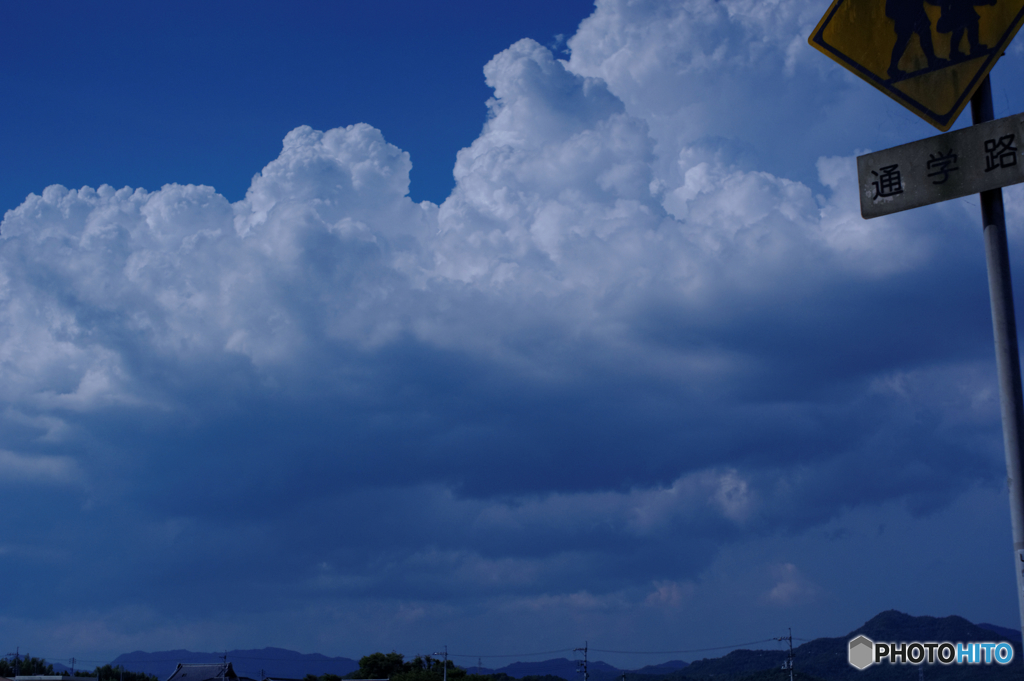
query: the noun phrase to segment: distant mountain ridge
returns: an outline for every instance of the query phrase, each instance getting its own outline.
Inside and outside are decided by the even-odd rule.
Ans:
[[[974,624],[961,617],[915,617],[892,610],[879,614],[844,637],[821,638],[806,642],[794,649],[794,670],[799,681],[893,681],[917,678],[917,668],[912,665],[874,665],[861,672],[847,663],[848,640],[862,634],[876,641],[1008,641],[1014,645],[1014,662],[1007,666],[925,665],[924,671],[927,681],[962,681],[982,677],[987,681],[1024,681],[1024,662],[1022,658],[1020,631],[989,624]],[[781,669],[788,656],[785,650],[735,650],[726,655],[687,662],[676,660],[631,671],[618,669],[602,661],[590,661],[587,669],[591,681],[705,681],[768,681],[777,677],[780,681],[788,681],[789,675]],[[343,676],[358,669],[358,662],[348,658],[301,653],[277,648],[266,648],[258,650],[227,650],[227,659],[240,676],[301,679],[309,673],[318,676],[327,673]],[[129,670],[154,674],[162,681],[170,676],[178,663],[209,663],[223,660],[225,653],[198,653],[184,650],[149,653],[138,651],[120,656],[111,663]],[[572,681],[581,681],[578,661],[558,658],[536,662],[516,662],[500,668],[466,667],[468,673],[487,674],[503,673],[517,679],[527,676],[550,676]]]
[[[655,665],[649,665],[635,671],[639,674],[649,674],[647,675],[670,673],[685,668],[690,663],[680,660],[671,660],[666,662]]]
[[[560,658],[536,662],[516,662],[501,668],[492,670],[484,669],[478,672],[482,674],[503,673],[516,679],[528,676],[555,676],[565,679],[574,679],[581,678],[580,669],[580,661]],[[606,678],[616,678],[620,676],[622,671],[606,663],[599,661],[591,661],[588,666],[588,675],[595,681],[602,681]]]
[[[1022,633],[1020,629],[1011,629],[992,624],[982,623],[978,623],[978,626],[982,628],[998,634],[1006,639],[1017,643],[1021,643],[1022,637]]]
[[[306,654],[284,649],[268,647],[256,650],[232,650],[225,653],[211,653],[176,650],[149,653],[138,651],[118,656],[111,664],[115,666],[122,665],[127,670],[152,674],[162,681],[172,675],[178,663],[214,663],[224,661],[224,656],[238,675],[258,680],[265,677],[301,679],[308,674],[320,675],[329,674],[343,676],[358,669],[358,662],[349,658],[339,657],[328,657],[318,653]]]

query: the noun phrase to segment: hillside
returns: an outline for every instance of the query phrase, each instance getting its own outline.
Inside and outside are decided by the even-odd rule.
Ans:
[[[924,665],[924,678],[928,681],[965,681],[969,679],[981,679],[997,681],[1024,680],[1024,668],[1019,645],[1009,636],[1004,636],[956,616],[942,618],[928,617],[915,617],[892,610],[881,613],[845,636],[834,638],[819,638],[794,648],[794,669],[811,677],[836,681],[916,681],[919,669],[913,665],[873,665],[860,672],[847,663],[848,640],[862,634],[875,641],[950,641],[955,642],[1011,640],[1015,648],[1014,662],[1006,666]],[[722,657],[695,661],[683,670],[669,676],[674,681],[687,681],[713,678],[717,681],[741,681],[744,677],[760,670],[780,670],[786,656],[785,652],[739,650]]]
[[[918,681],[918,668],[912,665],[874,665],[861,672],[847,663],[848,640],[862,634],[875,641],[1011,641],[1015,650],[1014,662],[1006,666],[924,665],[925,681],[964,681],[978,679],[997,681],[1024,681],[1024,657],[1021,653],[1020,632],[990,624],[976,625],[960,617],[916,617],[892,610],[879,614],[845,636],[812,640],[794,648],[795,681]],[[688,663],[678,660],[631,671],[618,669],[601,661],[592,660],[588,668],[591,681],[788,681],[790,673],[781,669],[787,657],[785,650],[736,650],[717,658],[705,658]],[[239,675],[257,679],[268,677],[300,679],[310,673],[317,676],[328,673],[343,676],[357,669],[359,663],[348,658],[299,653],[276,648],[226,651],[227,657]],[[119,656],[112,664],[166,679],[178,663],[216,662],[223,659],[223,654],[175,650],[155,653],[136,652]],[[555,677],[571,681],[581,681],[576,660],[558,658],[536,662],[517,662],[498,669],[471,667],[467,671],[476,674],[497,674],[519,679],[526,677]]]

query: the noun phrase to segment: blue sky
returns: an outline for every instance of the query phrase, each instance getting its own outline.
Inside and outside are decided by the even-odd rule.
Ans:
[[[169,182],[213,185],[232,202],[243,198],[251,177],[279,152],[282,135],[302,123],[322,130],[372,119],[376,128],[392,130],[389,140],[417,157],[412,198],[441,203],[454,186],[451,173],[457,150],[470,144],[481,129],[489,92],[480,75],[483,63],[521,37],[532,37],[559,50],[593,4],[577,0],[551,2],[499,0],[484,4],[458,0],[436,3],[383,0],[377,3],[300,1],[285,3],[229,1],[162,3],[155,7],[127,2],[73,2],[39,8],[27,3],[3,3],[4,47],[3,91],[23,104],[3,111],[4,210],[16,206],[30,192],[57,181],[68,186],[109,184],[157,188]]]
[[[621,651],[682,651],[779,636],[841,636],[884,609],[1018,625],[999,414],[978,203],[969,198],[865,222],[858,215],[855,155],[933,135],[935,130],[808,47],[806,39],[828,4],[803,0],[610,0],[597,3],[33,3],[1,5],[4,107],[0,107],[0,467],[6,510],[0,517],[0,641],[38,655],[104,661],[129,650],[279,648],[356,657],[378,650],[428,654],[445,645],[466,665],[479,657],[579,647]],[[1022,111],[1022,49],[1014,43],[992,74],[997,116]],[[1021,273],[1022,195],[1006,191],[1012,266]],[[703,654],[607,654],[598,657],[625,668]]]

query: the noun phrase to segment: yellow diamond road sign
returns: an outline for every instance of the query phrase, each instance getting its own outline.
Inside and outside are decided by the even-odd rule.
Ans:
[[[810,44],[943,131],[952,125],[1024,21],[1024,0],[835,0],[809,38]]]

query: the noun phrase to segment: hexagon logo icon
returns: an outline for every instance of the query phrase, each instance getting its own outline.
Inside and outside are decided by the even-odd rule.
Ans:
[[[863,670],[873,663],[874,651],[874,642],[863,635],[862,634],[849,642],[849,648],[848,659],[850,664],[859,670]]]

